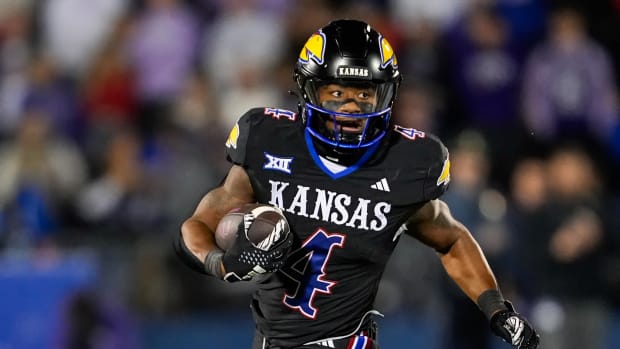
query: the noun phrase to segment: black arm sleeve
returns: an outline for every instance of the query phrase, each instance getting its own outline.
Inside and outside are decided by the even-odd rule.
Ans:
[[[182,262],[193,270],[203,274],[207,275],[204,263],[197,258],[187,247],[184,241],[181,233],[179,233],[173,243],[173,247],[177,256],[181,259]]]

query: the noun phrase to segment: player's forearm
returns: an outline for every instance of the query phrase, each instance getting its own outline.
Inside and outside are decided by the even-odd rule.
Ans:
[[[202,273],[220,278],[225,274],[225,269],[222,262],[223,253],[215,243],[214,235],[211,230],[205,223],[195,219],[189,219],[182,225],[181,234],[178,238],[175,244],[175,251],[184,263],[194,270]]]
[[[207,226],[204,222],[190,218],[182,224],[181,231],[182,237],[188,249],[201,260],[204,260],[208,252],[214,249],[218,248],[216,244],[213,230]]]
[[[476,302],[479,296],[486,290],[498,288],[496,280],[479,246],[470,233],[465,230],[460,232],[459,238],[446,253],[441,256],[442,264],[449,275],[462,290],[472,301]]]
[[[235,200],[231,198],[225,187],[221,186],[212,190],[203,197],[193,215],[182,224],[181,231],[184,241],[189,250],[202,260],[210,251],[220,247],[216,246],[215,238],[215,231],[219,222],[223,216],[233,208],[240,205],[239,200]]]

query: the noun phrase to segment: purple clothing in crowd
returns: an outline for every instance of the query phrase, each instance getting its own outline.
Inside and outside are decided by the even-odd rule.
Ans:
[[[197,19],[184,7],[178,6],[172,8],[150,9],[146,11],[138,18],[135,33],[129,44],[129,48],[134,68],[137,74],[137,85],[139,94],[142,99],[151,100],[157,98],[168,100],[174,97],[179,93],[195,62],[197,44],[199,40],[199,31]]]
[[[40,112],[45,114],[45,116],[50,118],[55,132],[64,137],[75,139],[79,138],[82,132],[79,107],[79,101],[72,83],[61,79],[57,79],[48,83],[30,86],[23,101],[22,110],[26,112]]]
[[[518,97],[520,72],[522,64],[522,52],[508,41],[497,47],[482,47],[476,44],[466,33],[463,23],[447,34],[446,41],[450,56],[451,81],[459,103],[463,109],[470,124],[480,128],[494,128],[511,127],[517,123],[518,117]]]
[[[614,98],[613,70],[607,53],[596,43],[585,40],[572,50],[564,50],[550,43],[545,44],[535,49],[532,53],[526,67],[523,92],[525,115],[528,126],[540,137],[548,139],[565,134],[572,134],[582,132],[605,139],[609,137],[609,133],[617,122],[617,105]]]

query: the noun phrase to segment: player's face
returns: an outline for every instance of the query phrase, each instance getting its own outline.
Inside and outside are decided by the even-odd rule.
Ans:
[[[371,86],[361,86],[357,87],[334,84],[328,84],[318,88],[318,96],[321,106],[326,109],[340,113],[351,114],[365,114],[374,112],[376,102],[376,89]],[[337,126],[332,119],[326,119],[326,126],[332,131],[337,127],[341,127],[341,131],[349,133],[359,133],[363,132],[365,125],[369,120],[365,118],[350,118],[343,116],[336,116]]]

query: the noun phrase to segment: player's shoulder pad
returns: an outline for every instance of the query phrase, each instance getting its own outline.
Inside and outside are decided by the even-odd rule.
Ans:
[[[408,163],[418,168],[423,167],[426,174],[423,196],[425,200],[431,200],[440,197],[447,189],[450,179],[450,163],[448,150],[441,140],[434,134],[411,128],[407,128],[399,125],[394,125],[392,137],[395,137],[394,142],[396,143],[400,153],[406,154],[410,160]]]
[[[408,128],[398,125],[394,125],[391,135],[392,139],[391,141],[398,149],[398,151],[406,154],[414,159],[416,164],[422,164],[425,166],[431,166],[438,161],[443,161],[447,156],[447,150],[440,139],[432,133],[427,132],[412,128]]]
[[[282,125],[291,123],[297,121],[298,115],[294,112],[289,110],[283,109],[265,107],[263,108],[253,108],[249,110],[239,118],[231,130],[225,144],[228,158],[233,164],[242,165],[245,163],[245,159],[248,141],[253,134],[261,133],[261,130],[267,129],[272,129],[275,123],[279,121]],[[268,128],[262,127],[266,124],[270,124]]]
[[[450,165],[449,152],[446,146],[442,143],[440,139],[434,135],[429,134],[427,138],[430,164],[426,181],[424,187],[424,193],[425,199],[430,200],[438,198],[448,189],[450,178]]]

